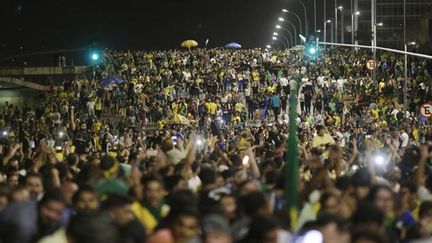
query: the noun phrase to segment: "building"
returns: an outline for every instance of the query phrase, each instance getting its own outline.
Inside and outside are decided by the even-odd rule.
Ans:
[[[430,44],[432,29],[432,0],[376,0],[377,46],[403,49],[404,43],[404,7],[405,5],[406,27],[406,42],[415,42],[422,45]],[[354,9],[362,14],[355,16],[356,39],[361,44],[371,45],[371,0],[354,0]]]

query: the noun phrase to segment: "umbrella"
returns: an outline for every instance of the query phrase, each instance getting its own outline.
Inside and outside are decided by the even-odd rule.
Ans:
[[[186,40],[181,43],[181,47],[186,48],[190,48],[197,47],[198,45],[198,43],[194,40]]]
[[[240,44],[233,42],[227,44],[226,43],[225,48],[230,49],[240,49],[242,46]]]
[[[124,82],[124,80],[118,77],[108,77],[103,80],[102,80],[100,84],[103,86],[109,86],[115,84],[120,84]]]

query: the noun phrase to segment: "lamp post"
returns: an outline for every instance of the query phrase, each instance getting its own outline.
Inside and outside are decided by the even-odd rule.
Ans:
[[[289,39],[285,37],[287,36],[281,35],[279,33],[275,32],[273,32],[273,36],[278,37],[280,36],[281,37],[285,40],[287,46],[291,46],[291,47],[293,46],[292,41],[292,40],[291,36],[290,39],[291,41],[287,40]]]
[[[287,29],[279,25],[276,25],[275,27],[276,29],[280,29],[286,32],[290,37],[292,42],[293,40],[295,44],[296,42],[296,38],[293,38],[293,37],[290,31]]]
[[[341,38],[340,36],[341,43],[344,43],[344,19],[343,6],[338,6],[337,11],[338,9],[341,13],[341,24],[340,28],[341,28],[340,32]]]
[[[316,0],[314,0],[314,33],[318,32],[317,31],[316,24]]]
[[[335,15],[335,42],[337,42],[337,38],[338,24],[338,13],[337,4],[337,0],[334,1]]]
[[[273,36],[272,39],[272,40],[277,41],[279,41],[281,44],[282,42],[283,48],[287,49],[286,43],[277,38],[278,37]]]
[[[405,112],[408,110],[407,91],[408,73],[408,58],[407,54],[405,54],[404,57],[404,77],[403,94],[404,110]],[[416,45],[416,42],[405,42],[404,45],[404,49],[406,53],[408,51],[408,46],[412,45]]]
[[[307,36],[308,32],[308,23],[307,18],[308,20],[307,14],[307,10],[305,5],[303,1],[301,0],[297,0],[297,2],[299,2],[302,6],[304,11],[305,23],[305,33]]]
[[[376,40],[377,42],[377,34],[376,29],[377,31],[377,25],[380,26],[384,25],[381,23],[377,24],[376,21],[376,0],[371,0],[371,17],[372,39],[373,55],[373,59],[376,66],[376,48],[375,48],[377,45]],[[376,69],[375,67],[372,71],[372,77],[375,84],[376,82]]]
[[[351,40],[352,44],[355,44],[355,23],[354,16],[359,16],[360,14],[359,10],[351,13]],[[353,10],[353,6],[351,6],[352,11]],[[352,1],[354,0],[351,0],[351,5],[352,3]]]
[[[332,44],[334,40],[333,29],[333,24],[332,20],[328,19],[330,20],[326,20],[325,22],[324,29],[324,39],[325,43],[327,40],[327,36],[326,38],[327,34],[327,24],[330,24],[331,26],[330,32],[331,34],[331,40]]]
[[[323,36],[323,40],[326,41],[326,20],[327,22],[326,17],[326,0],[324,0],[323,3],[323,27],[324,31]],[[325,46],[324,47],[325,49]]]
[[[299,44],[297,42],[297,30],[294,24],[291,22],[280,17],[279,19],[278,17],[279,22],[285,22],[289,24],[293,27],[294,31],[294,40],[295,44]]]
[[[286,14],[290,14],[294,15],[298,20],[299,22],[299,26],[300,32],[298,33],[302,33],[306,36],[306,35],[307,34],[302,32],[302,23],[301,19],[298,14],[297,14],[294,12],[290,11],[286,9],[282,9],[282,12]]]

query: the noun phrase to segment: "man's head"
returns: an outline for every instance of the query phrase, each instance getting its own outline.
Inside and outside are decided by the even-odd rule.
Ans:
[[[72,243],[115,243],[120,242],[119,234],[115,227],[111,224],[107,218],[103,215],[95,213],[87,213],[83,214],[77,214],[73,216],[66,230],[67,242]]]
[[[82,187],[76,192],[72,198],[73,208],[74,206],[75,211],[80,212],[86,212],[97,211],[97,210],[99,206],[97,197],[96,193],[92,187],[88,186],[83,186],[85,187]]]
[[[320,136],[324,136],[325,132],[325,127],[322,125],[317,125],[316,127],[317,135]]]
[[[39,220],[42,224],[49,225],[55,225],[61,223],[62,218],[64,213],[65,203],[63,195],[60,190],[53,190],[45,193],[38,205]]]
[[[118,225],[126,225],[133,220],[133,213],[131,207],[132,201],[129,197],[121,195],[113,194],[112,194],[108,196],[108,198],[102,203],[102,208],[114,222]]]
[[[165,194],[164,186],[162,181],[158,178],[156,177],[147,177],[142,179],[143,188],[144,192],[144,199],[153,206],[159,206],[159,205]]]
[[[26,177],[25,184],[26,188],[29,190],[31,199],[38,199],[39,195],[41,195],[42,194],[44,190],[41,176],[37,174],[31,174]]]

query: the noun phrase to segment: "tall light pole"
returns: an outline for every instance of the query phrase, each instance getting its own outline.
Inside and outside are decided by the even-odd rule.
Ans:
[[[281,22],[285,22],[289,24],[293,27],[294,31],[294,38],[295,44],[299,44],[297,42],[297,30],[294,24],[291,22],[280,17],[279,19],[278,17],[278,21]]]
[[[285,31],[290,37],[292,41],[294,41],[295,44],[296,42],[296,35],[294,39],[290,31],[287,29],[279,25],[276,25],[275,28],[278,29]]]
[[[372,47],[376,47],[377,45],[376,41],[377,39],[377,35],[376,31],[377,27],[376,18],[376,0],[371,0],[371,15],[372,41]],[[373,48],[373,58],[375,65],[374,69],[372,71],[372,77],[375,84],[376,82],[376,48]]]
[[[333,23],[332,20],[328,19],[330,20],[327,20],[325,21],[324,32],[325,39],[324,39],[326,43],[327,37],[326,39],[327,33],[326,33],[327,31],[327,27],[326,29],[327,24],[330,24],[331,28],[330,30],[331,36],[330,40],[332,40],[329,42],[333,43],[334,41]]]
[[[407,76],[408,59],[407,54],[405,54],[404,61],[404,80],[403,93],[404,111],[404,118],[405,116],[406,110],[408,109],[407,94]],[[406,0],[404,0],[403,3],[404,24],[404,31],[403,35],[404,47],[405,52],[407,52],[406,32]]]
[[[341,38],[340,36],[341,43],[344,43],[344,19],[343,6],[338,6],[337,11],[338,9],[341,13],[341,27],[340,25],[341,29],[340,32]]]
[[[285,36],[281,35],[278,34],[280,33],[274,32],[273,31],[273,36],[276,36],[276,38],[281,37],[284,39],[288,47],[292,46],[292,38],[290,42]]]
[[[359,16],[360,14],[360,12],[358,11],[354,11],[356,12],[352,12],[351,17],[351,40],[352,44],[355,44],[355,16]],[[352,2],[354,0],[351,0],[351,4]],[[353,11],[353,6],[351,7],[352,9]]]
[[[272,40],[276,41],[280,41],[278,42],[282,43],[283,46],[286,50],[287,48],[287,47],[286,43],[277,38],[278,37],[273,36],[272,39]]]
[[[298,33],[303,33],[306,37],[306,33],[304,32],[302,32],[302,23],[301,19],[298,14],[297,14],[294,12],[290,11],[286,9],[282,9],[282,12],[286,14],[290,14],[294,15],[298,20],[299,22],[299,26],[300,32]]]
[[[326,0],[324,0],[323,3],[323,26],[324,30],[323,37],[324,41],[326,41],[326,20],[327,22],[326,15]],[[324,47],[325,49],[325,46]]]
[[[335,17],[335,42],[338,42],[337,34],[338,28],[338,13],[337,4],[337,0],[334,1]]]
[[[308,35],[308,23],[307,10],[305,5],[303,1],[301,0],[297,0],[297,2],[299,2],[302,6],[304,11],[305,23],[305,31],[306,33],[304,34]]]
[[[316,0],[314,0],[314,32],[315,34],[317,30],[316,25]]]

